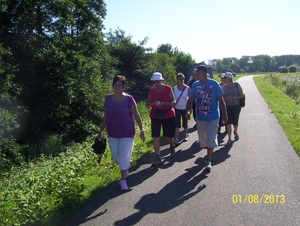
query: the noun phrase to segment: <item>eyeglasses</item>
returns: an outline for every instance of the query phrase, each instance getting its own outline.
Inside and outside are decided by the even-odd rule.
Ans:
[[[156,83],[159,83],[161,81],[159,80],[157,80],[152,82]]]

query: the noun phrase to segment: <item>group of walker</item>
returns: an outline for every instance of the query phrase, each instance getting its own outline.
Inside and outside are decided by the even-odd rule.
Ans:
[[[193,76],[195,80],[191,88],[184,84],[185,76],[181,73],[178,74],[177,79],[178,85],[174,87],[174,90],[169,86],[162,83],[163,78],[161,73],[155,72],[152,77],[154,85],[150,90],[146,103],[146,107],[150,107],[151,127],[155,156],[152,166],[156,166],[160,164],[162,160],[160,154],[160,145],[159,140],[162,127],[163,133],[170,145],[170,156],[175,157],[175,148],[179,143],[179,131],[181,127],[181,120],[184,128],[184,141],[188,140],[188,122],[194,104],[195,108],[194,111],[198,134],[200,147],[207,149],[206,169],[212,169],[211,163],[214,149],[218,146],[218,141],[217,137],[219,130],[219,123],[225,125],[228,136],[228,141],[226,145],[232,145],[231,133],[233,124],[234,140],[240,139],[237,133],[239,114],[241,110],[238,99],[243,98],[243,92],[241,86],[233,81],[233,75],[229,71],[222,75],[222,79],[225,80],[222,90],[219,83],[210,78],[206,66],[199,66],[195,71]],[[103,139],[103,130],[107,127],[108,140],[113,160],[119,165],[121,172],[121,179],[119,183],[122,190],[127,190],[126,178],[130,167],[130,161],[134,145],[135,131],[134,117],[140,129],[140,137],[144,143],[146,137],[141,118],[137,108],[137,104],[132,96],[124,93],[126,85],[126,80],[124,76],[117,75],[113,81],[113,87],[114,93],[106,96],[104,104],[105,108],[105,113],[98,137],[99,139]],[[222,115],[219,122],[221,108]]]

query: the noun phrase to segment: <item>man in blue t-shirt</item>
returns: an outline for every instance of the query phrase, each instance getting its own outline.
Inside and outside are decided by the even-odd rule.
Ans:
[[[186,106],[186,117],[189,121],[192,107],[194,101],[196,100],[196,114],[197,126],[200,148],[207,148],[207,153],[206,168],[211,170],[211,160],[214,148],[218,147],[217,135],[218,129],[219,117],[220,119],[219,104],[223,114],[222,122],[226,124],[228,120],[225,102],[224,103],[223,94],[219,84],[215,80],[209,79],[207,70],[207,66],[199,66],[196,71],[196,75],[199,81],[194,82],[192,86],[190,96]]]

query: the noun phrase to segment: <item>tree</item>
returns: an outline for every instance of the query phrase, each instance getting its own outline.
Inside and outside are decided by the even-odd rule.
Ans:
[[[257,56],[259,57],[255,57],[253,60],[252,64],[250,68],[251,72],[264,72],[265,70],[264,66],[264,62],[262,58],[261,60],[261,57]]]
[[[22,133],[17,140],[23,143],[33,143],[37,145],[48,133],[61,133],[65,139],[79,141],[84,139],[87,135],[96,131],[94,124],[99,123],[102,109],[100,102],[105,98],[101,95],[101,91],[107,89],[106,83],[101,83],[110,69],[109,63],[110,59],[105,51],[102,31],[102,20],[105,15],[105,4],[100,0],[96,1],[88,0],[53,1],[43,0],[39,1],[11,0],[3,0],[2,5],[2,11],[0,15],[0,28],[1,34],[0,41],[5,49],[11,49],[12,58],[1,59],[6,63],[16,67],[12,84],[16,84],[22,89],[16,103],[22,103],[23,108],[17,112],[18,117],[22,116],[26,123],[21,124]]]
[[[159,45],[156,52],[159,53],[165,53],[169,55],[171,57],[176,54],[178,53],[178,49],[177,48],[173,48],[171,44],[167,43],[165,44],[163,44]]]
[[[175,67],[175,70],[178,72],[184,73],[189,66],[196,63],[195,60],[193,60],[191,55],[189,54],[185,54],[185,53],[181,51],[172,56],[173,63]]]
[[[147,41],[147,37],[138,44],[131,42],[131,36],[126,36],[125,31],[118,29],[116,31],[107,33],[106,37],[107,41],[107,49],[110,55],[115,59],[113,63],[116,73],[123,75],[127,78],[127,92],[134,96],[137,101],[145,99],[147,97],[149,90],[152,85],[150,80],[151,76],[155,71],[155,59],[152,53],[147,53],[152,50],[144,47]]]

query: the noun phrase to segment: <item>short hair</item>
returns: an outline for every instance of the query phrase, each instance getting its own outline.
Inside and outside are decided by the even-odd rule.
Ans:
[[[126,84],[126,80],[125,76],[120,75],[116,75],[113,80],[113,85],[112,83],[113,87],[115,83],[120,80],[123,86],[124,89]]]
[[[186,78],[185,77],[183,73],[178,73],[177,78],[177,80],[182,77],[182,78]]]

